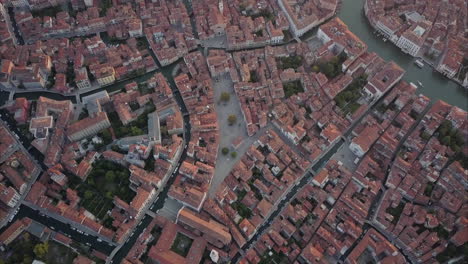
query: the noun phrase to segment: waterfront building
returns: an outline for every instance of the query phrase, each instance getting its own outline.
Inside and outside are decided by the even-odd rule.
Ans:
[[[87,71],[85,67],[83,67],[76,70],[75,71],[75,80],[76,86],[80,89],[87,89],[91,88],[91,83],[88,77]]]
[[[412,56],[417,56],[420,50],[424,43],[425,39],[428,34],[430,29],[430,25],[425,23],[418,23],[413,25],[401,35],[396,44],[402,51]]]
[[[95,74],[96,79],[100,86],[103,86],[114,82],[115,80],[115,73],[114,68],[110,67],[105,67],[96,71]]]
[[[384,34],[386,38],[393,42],[397,42],[398,41],[398,37],[396,33],[401,27],[401,23],[399,19],[392,17],[386,16],[382,16],[377,22],[376,26],[378,30]]]

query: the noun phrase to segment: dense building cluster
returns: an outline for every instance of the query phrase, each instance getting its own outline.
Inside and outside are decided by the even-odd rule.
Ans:
[[[52,39],[34,42],[34,44],[17,47],[5,44],[1,53],[1,62],[2,78],[0,85],[6,89],[44,90],[49,89],[64,94],[68,94],[77,90],[82,92],[108,85],[120,80],[130,78],[157,69],[157,65],[147,50],[140,50],[134,37],[117,46],[105,43],[99,35],[93,37],[71,40],[66,38]]]
[[[164,76],[159,72],[144,83],[139,91],[137,83],[130,83],[125,86],[125,92],[109,96],[105,91],[83,98],[85,110],[90,116],[76,118],[75,109],[70,101],[61,101],[40,97],[36,104],[35,116],[31,118],[29,130],[34,136],[32,143],[45,157],[44,164],[49,167],[32,187],[25,201],[42,210],[46,210],[64,218],[67,222],[121,244],[130,235],[132,226],[136,225],[171,175],[181,153],[183,140],[180,136],[183,131],[182,115],[172,96],[172,92]],[[111,181],[118,176],[122,184],[128,184],[123,191],[110,188],[104,194],[94,188],[106,186],[104,181]],[[122,171],[105,172],[112,169],[111,163],[121,167]],[[133,125],[130,131],[122,131],[121,125]],[[101,149],[104,144],[108,149]],[[129,105],[136,108],[133,111]],[[144,170],[149,167],[153,170]]]
[[[109,262],[129,264],[152,263],[170,264],[199,263],[437,263],[466,260],[468,232],[466,191],[468,187],[468,115],[466,110],[420,95],[415,84],[403,80],[405,70],[394,62],[384,60],[353,33],[341,19],[333,17],[340,5],[337,0],[232,0],[137,0],[91,1],[7,0],[0,2],[0,85],[11,96],[0,109],[0,221],[0,262],[7,257],[21,264],[32,255],[44,262],[56,254],[58,245],[72,248],[68,262],[73,264]],[[461,1],[367,1],[364,8],[370,23],[403,50],[417,57],[426,51],[441,60],[438,69],[452,77],[451,66],[460,65],[464,50],[463,22],[466,12]],[[42,92],[36,99],[27,99],[15,93]],[[312,37],[305,41],[298,38],[318,26]],[[44,96],[46,89],[56,97]],[[24,257],[13,252],[25,250]]]
[[[10,215],[18,208],[20,200],[27,194],[31,187],[31,186],[36,180],[40,173],[40,167],[30,155],[27,150],[23,148],[19,142],[18,136],[13,132],[9,128],[3,121],[0,125],[0,181],[0,220],[2,224],[9,220],[11,221]]]
[[[335,14],[337,10],[339,1],[335,0],[304,1],[295,1],[279,0],[278,3],[281,8],[285,13],[290,24],[290,28],[292,32],[295,36],[301,36],[313,28],[319,25],[324,22]]]
[[[467,77],[460,74],[463,66],[467,66],[464,60],[464,55],[468,51],[466,45],[467,40],[465,35],[467,12],[467,2],[455,0],[449,1],[383,1],[367,0],[365,6],[365,11],[370,24],[404,52],[416,57],[423,57],[428,59],[435,69],[452,79],[457,79],[463,82]]]
[[[187,159],[180,165],[179,172],[174,183],[169,190],[169,197],[173,198],[179,201],[184,205],[195,210],[199,211],[207,197],[207,193],[210,187],[214,173],[219,141],[217,117],[214,104],[215,98],[209,74],[208,66],[201,52],[197,51],[189,54],[184,57],[184,63],[181,68],[181,73],[174,78],[175,83],[181,95],[190,116],[191,132],[191,138],[187,145]]]
[[[284,41],[289,24],[285,15],[278,7],[278,3],[272,0],[256,1],[241,0],[227,1],[212,0],[207,1],[196,0],[192,2],[194,11],[196,27],[199,39],[209,45],[209,40],[218,37],[224,37],[226,41],[225,45],[227,49],[234,50],[246,48],[259,47],[271,44],[278,44]]]

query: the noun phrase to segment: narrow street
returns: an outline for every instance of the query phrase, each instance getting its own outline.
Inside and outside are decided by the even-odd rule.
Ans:
[[[175,84],[172,74],[175,66],[181,63],[183,58],[163,68],[152,54],[160,69],[134,78],[117,81],[111,85],[79,91],[66,95],[56,92],[36,89],[32,90],[13,90],[9,95],[11,100],[16,93],[34,97],[43,95],[53,98],[69,99],[79,104],[82,97],[102,90],[117,91],[129,82],[147,79],[157,72],[162,72],[166,78],[171,88],[176,102],[182,112],[184,127],[184,144],[180,157],[162,190],[145,212],[144,217],[135,226],[130,235],[125,242],[119,245],[82,225],[73,222],[59,215],[45,211],[31,203],[25,202],[23,194],[16,214],[9,222],[28,217],[83,244],[90,244],[89,248],[97,250],[109,256],[107,263],[119,263],[125,258],[137,239],[146,229],[155,215],[161,215],[173,221],[177,218],[177,211],[181,208],[182,204],[168,197],[168,193],[177,176],[180,166],[187,157],[187,147],[191,137],[190,117],[183,99]],[[226,76],[212,81],[214,92],[219,132],[219,143],[215,171],[208,194],[212,197],[222,182],[245,153],[266,130],[272,129],[298,154],[302,154],[301,148],[295,145],[270,121],[267,126],[261,129],[253,136],[249,137],[241,108],[230,77]],[[355,160],[356,156],[349,150],[349,136],[352,130],[359,124],[363,117],[368,115],[382,99],[369,105],[369,109],[359,118],[355,121],[337,143],[327,149],[319,159],[315,160],[299,179],[295,185],[291,185],[277,202],[274,208],[259,227],[255,234],[232,259],[232,263],[237,263],[247,250],[253,247],[258,240],[268,229],[285,207],[306,184],[327,164],[330,159],[336,159],[342,161],[345,167],[353,172],[357,167]],[[410,69],[411,76],[405,75],[406,79],[413,81],[420,79],[430,87],[435,86],[435,90],[428,93],[431,97],[447,99],[445,94],[441,95],[441,90],[454,88],[434,78],[427,69],[421,70],[415,69],[414,65],[405,63],[408,58],[394,55],[393,50],[384,45],[379,45],[379,51],[371,39],[363,38],[359,35],[371,33],[367,28],[363,26],[364,33],[353,28],[353,24],[343,20],[350,25],[350,29],[369,44],[369,51],[375,51],[385,59],[389,57],[396,60],[403,67]],[[385,186],[371,207],[368,220],[363,229],[364,231],[342,257],[339,261],[344,261],[353,248],[357,246],[370,227],[374,228],[398,247],[407,260],[411,262],[416,262],[415,257],[403,249],[404,245],[390,233],[383,230],[375,222],[375,214],[378,210],[385,190]],[[32,176],[34,182],[43,170],[47,169],[43,162],[44,157],[36,151],[7,117],[2,116],[3,121],[18,135],[18,145],[12,152],[24,148],[33,158],[41,169]],[[200,42],[199,49],[204,48],[206,57],[209,48],[227,49],[227,36],[218,37]],[[349,13],[353,19],[360,13],[355,13],[356,7],[362,13],[362,0],[346,0],[353,8],[345,8],[339,16]],[[8,8],[12,28],[19,44],[23,46],[25,42],[18,28],[12,8]],[[198,36],[195,25],[195,20],[191,5],[190,0],[183,0],[189,12],[194,36]],[[392,162],[408,137],[422,118],[421,116],[399,143]],[[312,38],[305,40],[313,51],[321,45],[314,32]],[[452,91],[447,101],[453,104],[466,105]],[[229,115],[236,115],[238,121],[233,125],[229,125],[227,120]],[[220,102],[220,97],[223,92],[230,93],[230,99],[226,102]],[[224,147],[228,148],[230,153],[236,152],[236,156],[224,155],[220,152]],[[237,148],[232,147],[233,142],[241,138],[241,142]],[[0,231],[4,231],[4,225],[9,223],[0,223]],[[27,191],[32,187],[29,183]],[[423,88],[426,94],[428,88]],[[5,157],[0,157],[1,163]],[[459,96],[462,100],[467,97]],[[388,171],[383,183],[388,176]],[[428,84],[433,81],[432,85]]]
[[[181,96],[174,83],[173,77],[170,75],[165,75],[173,91],[174,96],[177,103],[182,111],[184,123],[184,139],[185,145],[175,170],[170,177],[163,190],[159,195],[153,204],[149,208],[154,214],[159,210],[164,207],[166,202],[168,199],[168,193],[171,186],[174,182],[178,173],[180,166],[187,156],[187,150],[186,146],[190,140],[191,136],[191,131],[190,118],[185,104]],[[111,253],[108,263],[120,263],[127,254],[142,232],[144,231],[151,221],[152,218],[148,215],[146,215],[137,226],[131,235],[125,243],[117,248]]]
[[[46,212],[42,212],[31,204],[25,202],[19,205],[19,210],[11,222],[26,216],[34,220],[83,244],[89,243],[90,247],[111,256],[110,263],[120,263],[122,259],[126,256],[138,237],[145,229],[152,219],[149,215],[145,215],[125,243],[116,247],[115,243],[110,241],[106,242],[108,239],[104,237],[98,236],[89,230],[85,232],[87,229],[80,225],[75,225],[71,222],[69,223],[64,219],[57,215]],[[190,129],[191,131],[190,119],[187,109],[179,92],[176,87],[171,73],[174,65],[180,62],[180,60],[175,63],[167,66],[161,70],[167,79],[172,89],[175,100],[182,112],[184,124],[184,140],[185,144],[178,163],[175,170],[169,179],[163,190],[152,205],[149,207],[152,212],[156,212],[164,206],[168,196],[168,192],[170,187],[174,181],[181,163],[186,159],[186,146],[191,137]],[[42,170],[48,169],[42,162],[44,157],[33,148],[29,148],[30,144],[27,140],[15,127],[12,119],[8,119],[7,115],[2,114],[1,118],[8,123],[10,127],[20,138],[21,142],[38,163]],[[119,85],[140,79],[142,75],[133,79],[122,81]],[[98,237],[102,242],[98,242]],[[155,72],[151,72],[151,77],[154,73]],[[102,87],[100,90],[106,89]],[[40,170],[36,176],[39,175]]]
[[[13,7],[9,7],[8,10],[8,15],[10,19],[11,25],[13,29],[15,36],[19,45],[24,45],[24,41],[18,28],[14,14],[14,12]]]

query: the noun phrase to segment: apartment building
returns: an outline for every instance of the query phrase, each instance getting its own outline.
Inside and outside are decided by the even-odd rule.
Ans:
[[[105,112],[99,112],[94,116],[83,119],[68,126],[67,133],[68,137],[70,141],[75,141],[80,140],[87,137],[95,135],[102,130],[107,128],[111,126],[110,122]]]

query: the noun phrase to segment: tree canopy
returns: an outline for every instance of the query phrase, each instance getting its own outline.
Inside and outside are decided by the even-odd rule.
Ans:
[[[221,97],[220,95],[220,100],[224,102],[228,102],[230,99],[230,94],[227,92],[222,92]]]
[[[34,249],[33,250],[34,254],[40,259],[44,259],[48,252],[48,250],[49,246],[47,240],[46,242],[35,245]]]
[[[236,123],[237,121],[237,116],[232,114],[228,116],[228,121],[229,125],[232,125]]]

